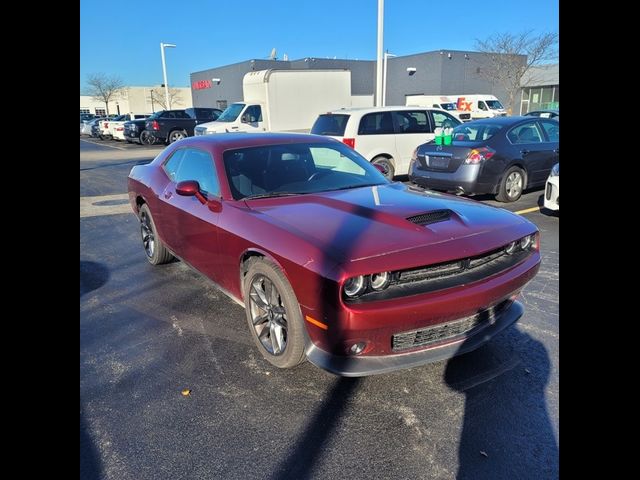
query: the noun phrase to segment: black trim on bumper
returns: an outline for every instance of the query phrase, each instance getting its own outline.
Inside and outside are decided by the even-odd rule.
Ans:
[[[332,355],[311,344],[306,353],[308,360],[318,367],[338,375],[349,377],[357,377],[390,372],[422,365],[450,358],[474,350],[487,342],[498,333],[518,320],[524,314],[524,308],[520,302],[514,301],[511,306],[507,309],[497,318],[495,323],[479,330],[473,335],[441,346],[403,354],[393,354],[382,356],[340,356]]]

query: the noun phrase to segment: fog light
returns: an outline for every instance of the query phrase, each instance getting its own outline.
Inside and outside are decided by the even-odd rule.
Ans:
[[[360,354],[363,351],[365,347],[365,343],[363,342],[359,342],[352,345],[349,350],[351,354],[356,355]]]
[[[510,255],[514,253],[516,251],[517,247],[517,242],[514,241],[507,245],[506,249],[505,247],[505,252]]]

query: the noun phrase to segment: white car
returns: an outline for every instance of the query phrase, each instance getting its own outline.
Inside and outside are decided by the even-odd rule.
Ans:
[[[443,109],[435,108],[395,106],[390,107],[344,108],[319,115],[311,130],[312,134],[330,136],[348,145],[374,164],[378,165],[386,177],[391,179],[396,175],[406,175],[414,151],[418,146],[435,138],[434,130],[438,127],[452,128],[462,124],[460,120]]]
[[[553,167],[547,180],[546,184],[544,200],[544,207],[550,210],[559,211],[559,162],[553,166]]]

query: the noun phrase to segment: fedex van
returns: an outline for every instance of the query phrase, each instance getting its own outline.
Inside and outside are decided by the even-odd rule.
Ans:
[[[459,110],[455,99],[448,96],[440,95],[406,95],[406,106],[415,106],[440,108],[449,112],[464,122],[471,121],[471,113],[467,111],[463,111]]]
[[[472,120],[502,116],[506,116],[507,113],[504,107],[496,97],[492,95],[466,94],[460,95],[450,95],[450,97],[458,99],[456,101],[458,110],[470,113]]]

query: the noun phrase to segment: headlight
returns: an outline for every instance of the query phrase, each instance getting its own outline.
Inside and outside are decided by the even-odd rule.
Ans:
[[[522,250],[527,250],[533,243],[533,239],[534,235],[529,235],[525,237],[523,237],[520,241],[520,246]]]
[[[550,174],[551,177],[558,176],[559,176],[559,163],[558,163],[553,166],[553,167]]]
[[[391,276],[388,272],[380,272],[382,273],[371,274],[371,286],[374,290],[379,291],[384,289],[388,286],[390,282]]]
[[[505,252],[510,255],[514,253],[517,249],[518,245],[518,242],[514,241],[515,242],[512,242],[505,248]]]
[[[361,275],[361,276],[354,277],[349,279],[345,282],[343,287],[345,295],[349,297],[355,297],[359,295],[365,291],[366,287],[365,277]]]

